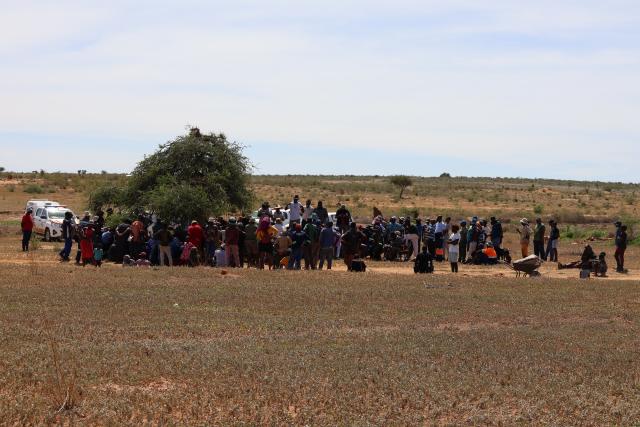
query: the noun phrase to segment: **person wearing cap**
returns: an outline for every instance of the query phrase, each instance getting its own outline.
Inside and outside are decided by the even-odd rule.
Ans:
[[[27,252],[29,249],[29,244],[33,230],[34,223],[32,215],[33,211],[32,208],[28,208],[23,216],[21,221],[22,241],[22,251]]]
[[[558,244],[560,236],[560,231],[557,224],[555,220],[549,220],[549,237],[547,245],[546,256],[549,261],[554,262],[558,262]]]
[[[627,247],[628,241],[627,230],[627,226],[620,223],[616,223],[617,230],[615,240],[615,244],[616,248],[614,256],[617,264],[617,269],[615,270],[619,273],[625,273],[626,271],[624,267],[625,259],[625,254]]]
[[[520,235],[520,239],[522,258],[526,258],[529,254],[529,247],[531,235],[531,230],[528,219],[524,218],[520,220],[521,229],[517,229],[518,234]]]
[[[237,226],[237,221],[235,217],[230,217],[228,221],[228,225],[225,231],[226,258],[226,262],[227,266],[241,268],[239,253],[239,249],[240,231]]]
[[[547,260],[546,253],[544,246],[544,240],[546,232],[546,228],[543,223],[541,218],[536,218],[536,225],[534,229],[533,238],[534,254],[540,258],[546,261]]]
[[[301,216],[304,211],[304,207],[299,201],[299,195],[294,195],[292,202],[288,204],[289,213],[289,217],[290,223],[295,224],[301,222]]]

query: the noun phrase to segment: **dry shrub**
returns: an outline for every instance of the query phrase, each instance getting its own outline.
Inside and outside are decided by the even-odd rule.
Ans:
[[[65,413],[74,413],[79,416],[78,408],[82,400],[82,391],[78,385],[75,364],[73,360],[63,360],[58,343],[58,338],[52,333],[50,324],[46,323],[45,331],[51,353],[52,361],[52,375],[45,384],[45,392],[51,402],[56,414]]]

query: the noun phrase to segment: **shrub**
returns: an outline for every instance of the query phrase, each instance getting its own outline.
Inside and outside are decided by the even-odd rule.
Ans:
[[[24,192],[31,194],[41,194],[45,192],[43,188],[39,185],[35,184],[29,184],[24,188]]]
[[[533,210],[535,214],[539,215],[543,213],[544,209],[544,206],[541,204],[537,204],[539,205],[535,205]]]

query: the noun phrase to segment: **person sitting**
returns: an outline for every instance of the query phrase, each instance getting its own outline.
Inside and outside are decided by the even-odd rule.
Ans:
[[[591,246],[587,244],[584,249],[583,253],[580,260],[564,264],[558,263],[558,270],[567,269],[585,269],[592,270],[592,262],[596,260],[596,256]]]
[[[145,252],[141,252],[137,261],[135,261],[135,265],[139,267],[149,268],[151,266],[151,262],[147,259],[147,255]]]
[[[214,256],[215,262],[215,266],[218,267],[225,267],[226,265],[226,259],[225,246],[223,242],[219,248],[215,250],[215,254]]]
[[[131,255],[124,255],[123,258],[122,266],[125,267],[131,267],[136,265],[135,261],[129,256]]]
[[[498,260],[497,253],[493,246],[492,242],[487,242],[486,246],[481,252],[481,263],[485,265],[493,265],[497,264]]]
[[[595,273],[596,277],[608,277],[607,275],[608,267],[606,261],[606,253],[602,251],[599,255],[598,259],[597,266]]]
[[[433,273],[434,269],[433,262],[433,257],[429,252],[427,246],[424,246],[421,253],[417,255],[414,261],[414,273],[418,274],[419,273],[423,274],[424,273]]]

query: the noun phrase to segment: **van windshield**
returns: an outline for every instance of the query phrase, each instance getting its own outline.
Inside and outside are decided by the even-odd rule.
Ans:
[[[48,209],[49,218],[54,219],[64,219],[64,217],[65,213],[69,210],[65,209]]]

